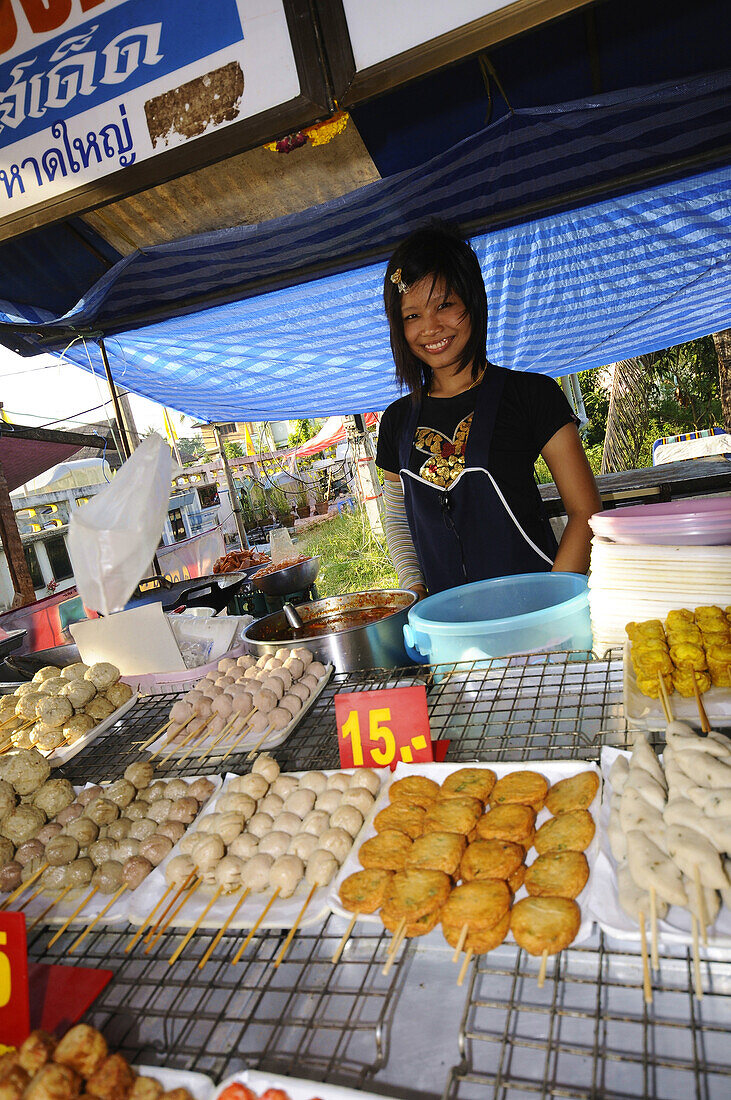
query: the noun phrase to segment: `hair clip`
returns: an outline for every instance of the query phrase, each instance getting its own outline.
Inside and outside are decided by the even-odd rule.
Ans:
[[[408,290],[407,284],[403,281],[401,268],[399,268],[391,275],[390,280],[397,288],[400,293],[403,294]]]

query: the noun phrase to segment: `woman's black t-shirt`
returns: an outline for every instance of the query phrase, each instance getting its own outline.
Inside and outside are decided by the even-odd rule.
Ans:
[[[518,521],[530,538],[537,540],[546,523],[534,474],[534,463],[552,436],[566,424],[577,422],[563,391],[555,380],[545,375],[510,370],[506,375],[490,448],[488,467]],[[423,397],[408,468],[440,488],[449,486],[464,466],[464,453],[479,386],[449,398]],[[399,474],[399,443],[412,409],[411,396],[407,395],[391,404],[384,412],[380,425],[376,461],[380,469]]]

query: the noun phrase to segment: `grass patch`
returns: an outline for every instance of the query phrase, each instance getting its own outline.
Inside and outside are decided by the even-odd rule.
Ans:
[[[386,550],[385,537],[377,540],[372,532],[363,508],[337,516],[297,537],[296,544],[297,551],[313,556],[320,555],[322,559],[321,569],[316,581],[319,594],[323,598],[349,592],[398,587],[396,573]]]

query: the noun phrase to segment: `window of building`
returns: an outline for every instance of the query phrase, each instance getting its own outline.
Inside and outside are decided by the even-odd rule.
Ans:
[[[220,502],[217,485],[207,485],[198,489],[198,493],[201,507],[205,509],[210,507],[217,506]]]
[[[188,537],[186,531],[182,516],[180,509],[173,509],[168,513],[174,540],[175,542],[184,540]]]
[[[237,428],[237,424],[235,422],[233,423],[218,424],[219,433],[222,435],[228,435],[236,432]]]
[[[34,588],[39,589],[45,587],[45,582],[40,567],[34,545],[30,544],[23,547],[29,571]]]
[[[45,547],[51,567],[54,579],[57,581],[67,580],[73,576],[73,570],[63,536],[58,536],[45,541]]]

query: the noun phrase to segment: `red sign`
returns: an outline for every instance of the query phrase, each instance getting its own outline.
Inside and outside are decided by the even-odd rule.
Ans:
[[[0,1041],[7,1046],[20,1046],[30,1033],[29,991],[25,916],[21,913],[11,912],[0,912]]]
[[[346,768],[363,766],[396,768],[396,763],[433,762],[433,752],[425,689],[423,685],[352,693],[336,693],[335,706],[341,765]]]

